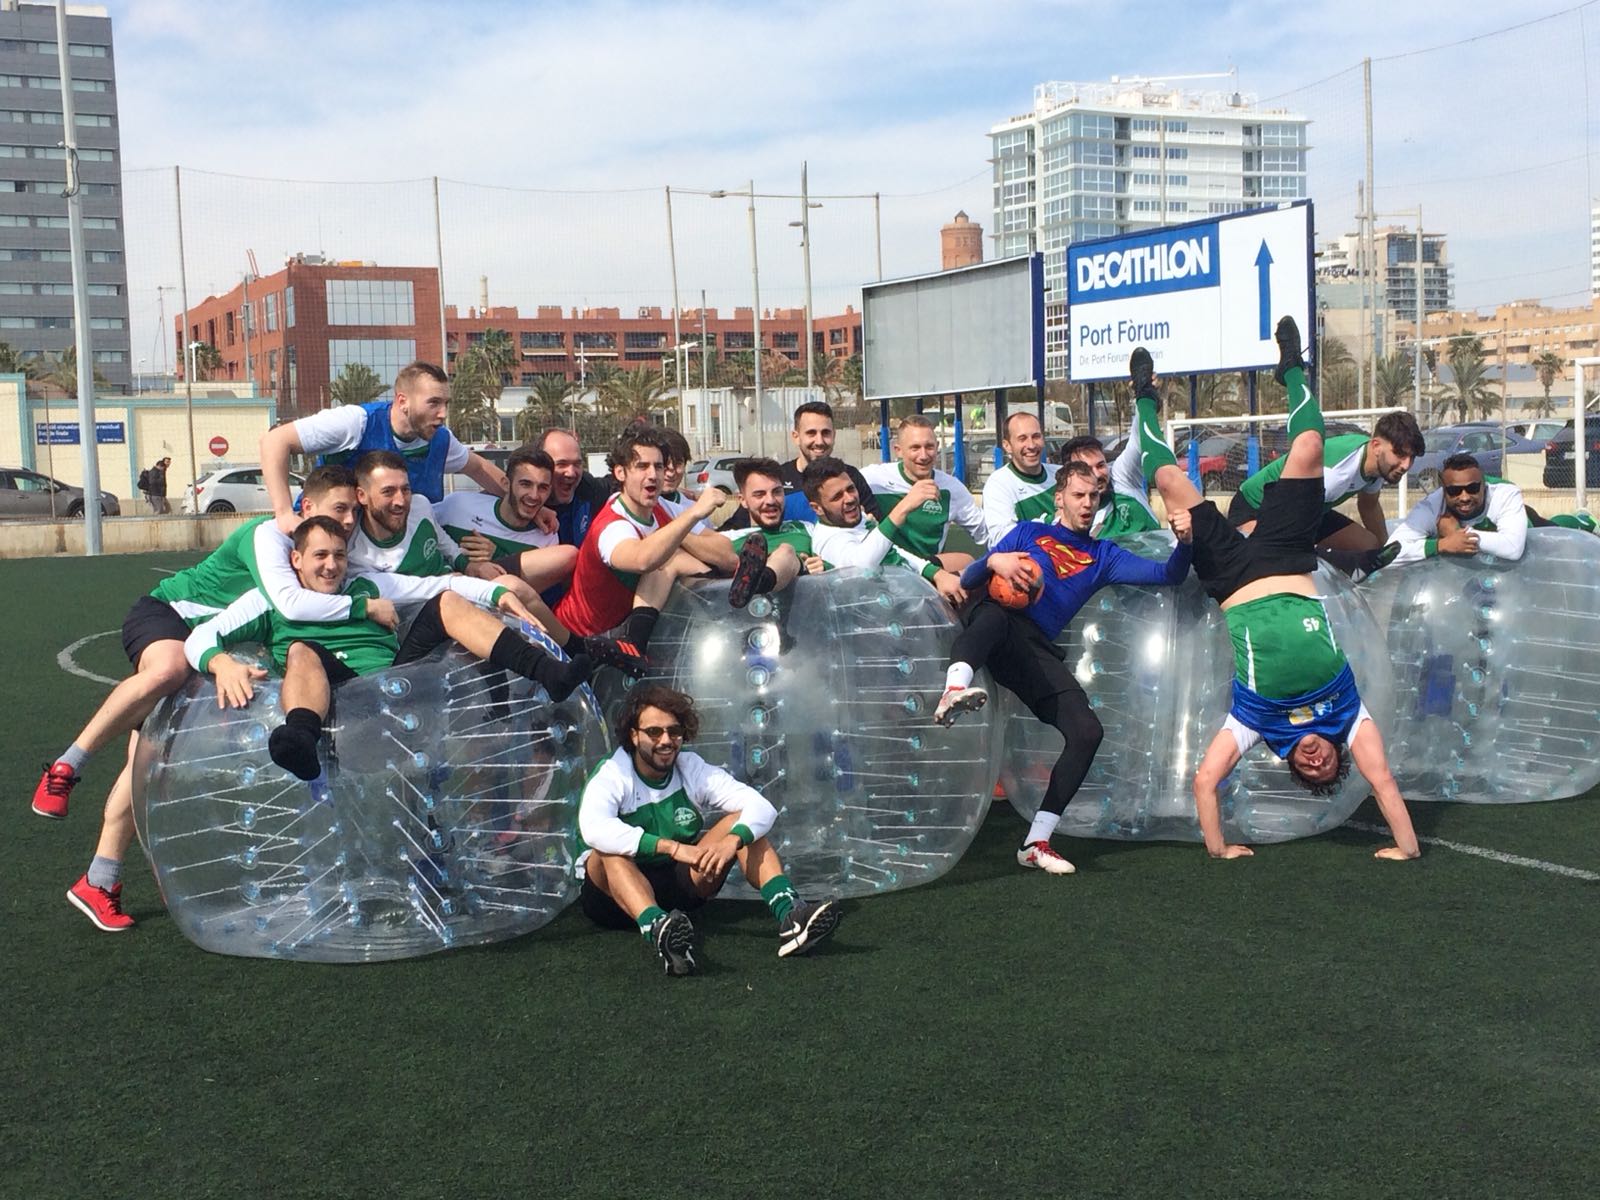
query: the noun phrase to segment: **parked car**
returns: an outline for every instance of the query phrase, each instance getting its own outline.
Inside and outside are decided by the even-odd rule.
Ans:
[[[0,518],[52,519],[52,517],[77,519],[85,513],[85,494],[82,488],[65,484],[46,475],[24,468],[0,468]],[[100,509],[103,516],[120,516],[120,500],[116,495],[102,491]]]
[[[1499,475],[1504,474],[1504,453],[1519,453],[1527,441],[1509,426],[1504,427],[1492,422],[1476,422],[1435,428],[1424,433],[1425,452],[1415,460],[1406,477],[1408,485],[1431,491],[1439,485],[1441,468],[1444,461],[1454,454],[1469,453],[1475,458],[1486,474]]]
[[[1508,424],[1507,428],[1518,434],[1525,441],[1510,453],[1543,453],[1549,443],[1568,423],[1558,418],[1535,419]]]
[[[1569,418],[1545,447],[1545,463],[1542,482],[1545,488],[1570,488],[1575,486],[1575,462],[1573,452],[1574,424]],[[1588,444],[1585,466],[1586,483],[1592,484],[1600,481],[1600,416],[1590,416],[1585,422],[1585,440]]]
[[[684,483],[697,490],[712,486],[722,489],[731,495],[737,492],[732,469],[734,464],[749,456],[735,454],[718,456],[690,463],[685,469]]]
[[[186,513],[200,512],[218,514],[237,512],[271,512],[271,503],[264,484],[263,471],[258,465],[220,468],[209,471],[197,481],[192,492],[183,490],[179,511]],[[290,473],[291,494],[297,499],[304,482],[303,477]]]

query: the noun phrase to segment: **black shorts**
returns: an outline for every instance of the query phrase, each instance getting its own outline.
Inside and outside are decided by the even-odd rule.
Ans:
[[[691,885],[688,865],[667,861],[638,867],[654,893],[656,905],[670,912],[674,910],[690,912],[705,906],[709,898],[700,896]],[[637,922],[586,875],[580,893],[579,902],[582,912],[600,927],[611,929],[637,929]]]
[[[1064,692],[1081,691],[1081,687],[1065,663],[1065,651],[1048,639],[1033,620],[1021,612],[1006,609],[984,596],[963,615],[968,624],[986,607],[999,610],[1006,618],[1007,629],[1004,639],[995,647],[986,664],[997,684],[1014,693],[1031,711],[1044,700]]]
[[[405,638],[392,665],[401,666],[420,660],[449,639],[444,629],[440,612],[441,593],[425,603],[412,620]],[[358,677],[356,672],[319,642],[303,638],[298,640],[313,650],[322,662],[330,686],[336,686]]]
[[[1246,584],[1264,577],[1315,573],[1318,559],[1314,551],[1324,519],[1324,482],[1321,476],[1281,479],[1266,485],[1254,532],[1247,538],[1208,500],[1190,510],[1193,528],[1194,569],[1209,594],[1221,603]]]
[[[143,595],[129,609],[122,626],[122,646],[130,662],[137,668],[140,656],[146,648],[158,641],[174,640],[182,644],[187,638],[191,629],[171,605],[150,595]]]
[[[1259,521],[1261,511],[1254,507],[1242,493],[1235,493],[1229,507],[1227,518],[1236,528],[1253,521]],[[1334,510],[1325,510],[1315,538],[1318,544],[1330,538],[1345,528],[1356,524],[1350,518]]]

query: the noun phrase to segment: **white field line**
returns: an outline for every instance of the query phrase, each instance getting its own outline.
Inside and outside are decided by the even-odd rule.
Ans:
[[[1430,836],[1419,836],[1418,841],[1423,844],[1437,847],[1505,864],[1538,870],[1559,876],[1600,883],[1600,873],[1468,844]],[[1393,836],[1388,827],[1360,822],[1347,822],[1345,827],[1387,838]]]
[[[73,655],[86,644],[99,638],[116,634],[119,630],[108,630],[81,638],[60,651],[57,656],[57,665],[64,671],[86,679],[114,687],[119,681],[92,672],[78,665]]]

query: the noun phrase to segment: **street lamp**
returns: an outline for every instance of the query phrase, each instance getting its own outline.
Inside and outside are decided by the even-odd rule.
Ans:
[[[673,347],[675,367],[677,374],[677,390],[680,401],[680,407],[687,402],[686,383],[689,372],[690,352],[699,348],[701,343],[696,340],[676,342]],[[698,432],[704,429],[706,422],[701,420],[698,415],[701,401],[696,401],[697,419],[695,423]],[[701,391],[702,401],[704,396],[704,379]]]
[[[809,198],[807,171],[807,164],[803,162],[801,185],[801,220],[789,222],[789,227],[801,229],[804,272],[805,338],[804,357],[808,392],[814,385],[813,316],[810,241],[809,236],[809,210],[824,207],[820,202],[812,202]]]
[[[759,276],[754,185],[752,179],[745,189],[728,189],[716,190],[709,193],[711,198],[719,199],[734,195],[744,195],[749,199],[747,208],[751,248],[754,304],[753,311],[755,412],[756,416],[758,451],[761,457],[765,457],[764,411],[764,399],[762,381],[760,320],[761,314],[759,287]]]

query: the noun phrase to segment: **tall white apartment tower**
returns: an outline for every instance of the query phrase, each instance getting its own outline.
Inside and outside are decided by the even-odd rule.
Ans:
[[[1591,211],[1591,300],[1600,299],[1600,202],[1595,202]]]
[[[1114,78],[1108,83],[1048,82],[1035,86],[1033,110],[991,128],[995,258],[1043,251],[1046,295],[1046,367],[1049,378],[1066,377],[1066,247],[1073,242],[1237,212],[1307,196],[1308,118],[1288,111],[1262,107],[1255,96],[1232,91],[1182,91],[1163,79]]]

